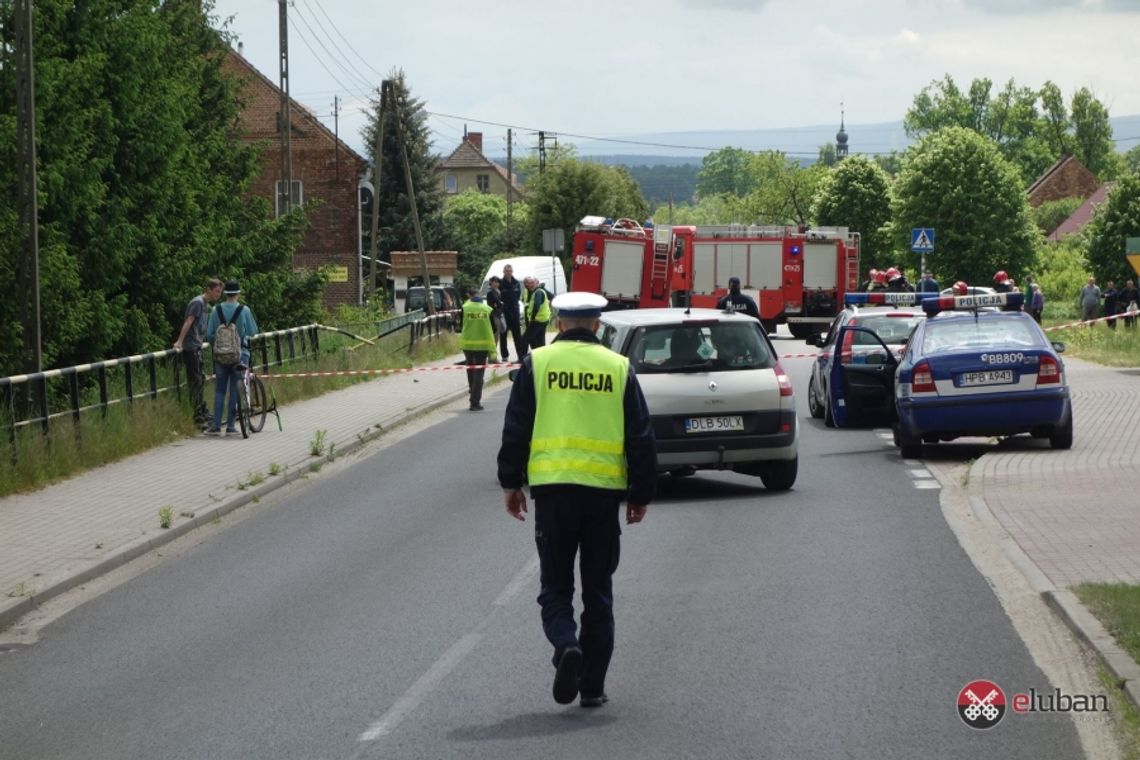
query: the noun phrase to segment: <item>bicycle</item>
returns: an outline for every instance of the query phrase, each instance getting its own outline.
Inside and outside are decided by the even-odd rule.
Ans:
[[[247,440],[251,433],[256,433],[262,430],[268,413],[273,413],[277,420],[279,430],[283,430],[275,396],[270,400],[264,384],[251,367],[239,364],[238,368],[241,372],[238,393],[238,421],[243,438]]]

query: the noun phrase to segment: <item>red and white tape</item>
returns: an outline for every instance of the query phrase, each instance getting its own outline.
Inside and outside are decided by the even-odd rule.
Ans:
[[[1114,315],[1096,318],[1096,319],[1080,321],[1071,323],[1043,328],[1045,332],[1064,329],[1113,320],[1121,319],[1127,317],[1134,317],[1140,313],[1140,310],[1135,310],[1118,313]]]
[[[269,380],[283,378],[309,378],[351,376],[384,375],[402,373],[443,371],[477,369],[492,369],[516,367],[520,364],[507,362],[476,365],[468,365],[464,364],[426,367],[420,367],[385,369],[372,369],[314,372],[260,374],[261,379]]]

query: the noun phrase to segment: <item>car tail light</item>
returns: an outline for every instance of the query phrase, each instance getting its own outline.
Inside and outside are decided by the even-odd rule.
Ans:
[[[839,360],[840,364],[848,364],[852,362],[853,356],[852,348],[854,341],[854,333],[849,331],[845,333],[843,342],[841,348]]]
[[[928,362],[922,361],[913,368],[911,393],[936,393],[937,389],[933,379],[932,371]]]
[[[1056,359],[1050,356],[1042,356],[1039,365],[1037,377],[1037,385],[1052,384],[1059,384],[1061,380],[1061,374],[1060,367]]]
[[[793,390],[791,382],[789,378],[782,368],[778,361],[774,368],[775,375],[779,386],[780,396],[785,397],[789,397],[793,396]]]

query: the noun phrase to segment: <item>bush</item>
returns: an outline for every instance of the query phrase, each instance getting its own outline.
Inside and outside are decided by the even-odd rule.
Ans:
[[[1040,206],[1031,209],[1031,217],[1044,236],[1048,235],[1056,229],[1084,203],[1083,199],[1075,197],[1044,202]]]
[[[1078,318],[1079,314],[1077,300],[1081,287],[1085,285],[1090,272],[1086,256],[1087,244],[1083,237],[1073,235],[1058,243],[1046,243],[1038,255],[1042,263],[1042,271],[1036,281],[1040,287],[1045,298],[1044,316],[1053,319],[1065,320]]]

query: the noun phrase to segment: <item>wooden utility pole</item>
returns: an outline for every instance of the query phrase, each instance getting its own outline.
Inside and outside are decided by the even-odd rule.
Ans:
[[[339,186],[339,100],[338,95],[334,94],[333,114],[334,118],[334,155],[335,177],[337,183]]]
[[[512,218],[513,198],[513,176],[512,153],[512,129],[508,128],[507,137],[507,200],[506,235],[507,251],[513,252]]]
[[[18,215],[24,238],[18,271],[23,322],[25,366],[29,374],[42,371],[42,343],[41,339],[36,158],[33,31],[33,0],[15,0],[14,6],[17,89],[17,155]]]
[[[281,150],[281,196],[278,207],[282,214],[288,214],[291,209],[291,124],[288,64],[288,31],[287,0],[279,0],[279,83],[281,95],[280,110]]]
[[[370,268],[368,292],[370,301],[374,297],[377,287],[377,253],[378,241],[381,186],[381,174],[384,125],[387,115],[387,108],[389,81],[383,79],[380,90],[380,100],[375,135],[373,158],[373,183],[371,229],[369,245],[369,256]]]
[[[425,297],[425,307],[429,315],[435,315],[434,300],[432,295],[429,270],[420,222],[418,214],[413,180],[406,148],[402,115],[399,104],[393,96],[391,101],[398,144],[404,169],[405,181],[413,222],[418,252],[419,252]]]

